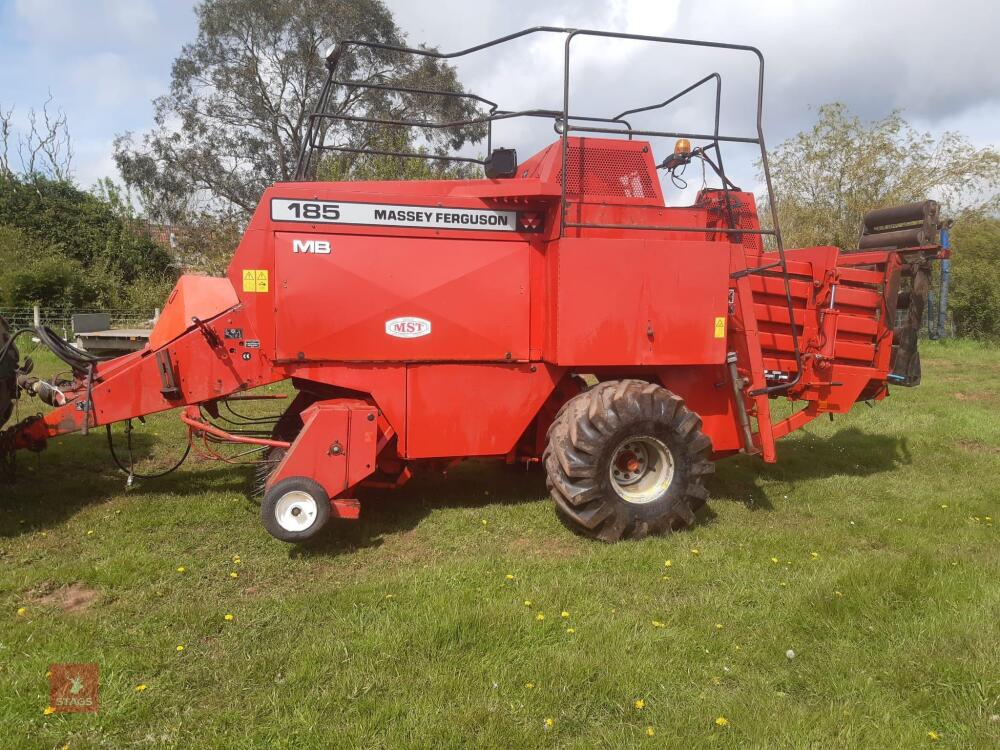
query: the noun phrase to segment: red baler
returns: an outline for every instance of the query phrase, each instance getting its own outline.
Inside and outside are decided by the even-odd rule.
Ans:
[[[301,154],[299,181],[275,184],[265,192],[224,278],[183,276],[170,296],[145,350],[108,361],[82,359],[46,332],[49,342],[74,368],[73,382],[43,382],[21,372],[20,386],[58,406],[7,430],[2,447],[37,450],[57,436],[178,408],[193,437],[257,446],[267,454],[262,518],[270,533],[289,542],[311,538],[330,517],[357,518],[356,487],[401,485],[417,463],[474,456],[543,463],[556,509],[572,528],[603,540],[640,537],[689,525],[708,494],[704,483],[719,458],[743,452],[776,461],[775,441],[822,414],[847,413],[856,402],[883,400],[891,382],[913,386],[920,380],[915,341],[931,260],[942,257],[936,203],[924,202],[870,213],[857,251],[822,246],[784,250],[776,218],[762,231],[753,195],[733,186],[722,167],[721,142],[758,143],[770,189],[758,104],[757,135],[729,136],[710,134],[636,130],[624,117],[668,105],[677,98],[609,118],[573,115],[566,84],[562,110],[491,111],[474,121],[433,124],[435,128],[485,124],[517,116],[555,120],[560,138],[522,164],[506,149],[491,150],[484,179],[407,182],[317,182],[307,178],[334,146],[323,141],[328,119],[373,121],[327,111],[331,89],[371,83],[338,81],[334,74],[343,55],[373,42],[343,42],[328,57],[330,75]],[[267,437],[240,434],[216,423],[219,407],[257,387],[290,378],[299,393]],[[719,176],[720,187],[702,190],[691,207],[666,207],[657,167],[672,173],[699,159]],[[570,42],[583,34],[662,44],[698,44],[761,57],[750,47],[543,27],[449,55],[418,48],[401,53],[456,57],[530,34],[564,33],[568,82]],[[657,166],[650,138],[680,137],[675,151]],[[771,415],[772,398],[797,400],[802,408],[775,422]],[[429,127],[428,123],[385,119],[384,127]],[[712,74],[682,92],[720,81]]]

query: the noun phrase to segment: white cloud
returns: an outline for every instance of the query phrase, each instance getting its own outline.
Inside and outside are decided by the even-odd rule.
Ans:
[[[67,0],[13,0],[13,14],[22,36],[34,40],[38,45],[69,44],[75,48],[91,46],[96,42],[115,40],[115,44],[143,44],[157,32],[159,17],[156,8],[150,0],[101,0],[94,2]]]
[[[95,54],[78,58],[70,69],[69,78],[73,85],[87,91],[88,98],[94,106],[105,108],[114,108],[138,104],[146,107],[152,98],[164,92],[166,83],[161,79],[151,76],[144,76],[135,68],[129,65],[128,58],[117,52],[100,52]]]
[[[771,145],[811,125],[818,105],[839,99],[864,118],[875,118],[901,107],[916,126],[934,131],[959,129],[980,145],[1000,143],[1000,46],[993,40],[1000,25],[1000,6],[985,0],[950,0],[946,7],[933,0],[765,0],[757,3],[713,0],[387,0],[412,44],[428,43],[450,52],[534,25],[569,26],[750,44],[760,47],[767,59],[764,118],[765,135]],[[48,88],[68,114],[74,138],[94,145],[78,149],[78,169],[91,175],[109,167],[110,139],[113,133],[149,127],[152,113],[149,99],[168,88],[171,59],[196,32],[191,0],[14,0],[0,2],[0,99],[23,110],[43,103]],[[582,38],[573,42],[571,108],[578,113],[613,114],[630,107],[659,101],[715,69],[723,75],[723,128],[743,134],[752,131],[756,73],[752,57]],[[562,106],[562,39],[554,35],[540,35],[456,61],[463,84],[509,109]],[[712,91],[706,90],[669,108],[635,118],[637,127],[701,130],[711,127]],[[551,122],[523,120],[496,125],[496,145],[516,146],[523,159],[556,138]],[[725,155],[738,183],[755,184],[752,149],[732,147]],[[653,144],[658,153],[671,144]]]

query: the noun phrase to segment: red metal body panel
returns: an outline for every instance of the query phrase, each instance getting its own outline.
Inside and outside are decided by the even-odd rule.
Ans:
[[[207,320],[237,305],[239,300],[232,285],[227,279],[185,275],[180,278],[177,285],[168,298],[159,318],[150,335],[149,346],[156,350],[179,336],[191,327],[193,319]]]
[[[386,241],[384,237],[282,232],[275,233],[276,273],[276,360],[344,361],[489,360],[527,359],[529,346],[528,251],[526,242],[424,238],[417,242]],[[413,338],[387,335],[386,322],[401,318],[416,318],[428,322],[431,330]],[[330,242],[331,252],[327,255],[293,253],[293,242]]]
[[[407,377],[407,425],[406,458],[503,455],[509,452],[551,392],[563,371],[550,365],[510,364],[476,364],[410,365]]]
[[[405,455],[406,445],[406,379],[407,369],[405,365],[383,365],[354,363],[349,365],[307,365],[294,368],[296,382],[301,388],[319,384],[341,390],[370,395],[384,415],[397,437],[399,450]]]
[[[268,479],[268,487],[285,478],[300,476],[312,478],[325,489],[330,498],[334,498],[359,483],[375,470],[376,448],[378,441],[376,418],[377,409],[366,402],[354,399],[337,399],[313,404],[303,412],[303,428],[292,447]]]
[[[703,364],[724,362],[726,351],[725,326],[730,252],[728,244],[700,241],[564,239],[549,246],[550,337],[545,357],[562,366]],[[722,326],[716,329],[716,319],[722,320]]]

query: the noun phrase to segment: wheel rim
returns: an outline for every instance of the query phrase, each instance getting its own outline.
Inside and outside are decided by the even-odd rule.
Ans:
[[[662,441],[650,436],[628,437],[618,446],[612,456],[609,471],[611,482],[617,494],[627,502],[635,504],[646,504],[659,498],[671,484],[674,474],[675,468],[672,452]]]
[[[318,506],[314,497],[307,492],[296,490],[283,494],[276,504],[274,514],[277,522],[285,531],[294,532],[301,532],[311,527],[315,521],[318,513]]]

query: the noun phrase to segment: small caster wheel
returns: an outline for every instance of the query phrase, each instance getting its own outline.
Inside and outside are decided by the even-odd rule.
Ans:
[[[308,541],[318,535],[328,522],[331,512],[330,500],[324,489],[314,480],[303,477],[290,477],[280,481],[266,491],[261,508],[261,517],[266,530],[273,536],[282,541],[293,543]]]

